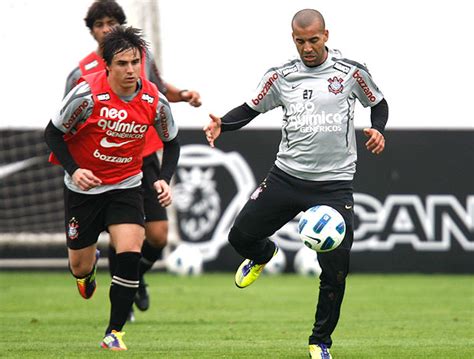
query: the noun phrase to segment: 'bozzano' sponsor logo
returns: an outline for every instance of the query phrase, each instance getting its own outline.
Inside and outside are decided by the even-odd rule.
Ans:
[[[165,112],[165,108],[166,107],[162,106],[159,111],[159,114],[160,124],[164,138],[168,138],[169,136],[168,124],[167,117]]]
[[[360,74],[359,70],[358,70],[353,74],[353,78],[356,79],[357,82],[362,89],[364,93],[365,93],[367,97],[371,102],[375,102],[376,100],[376,98]]]
[[[87,108],[88,104],[88,100],[84,100],[76,109],[66,123],[63,124],[63,127],[67,129],[69,129],[75,122],[77,118],[82,112],[83,110]]]
[[[123,164],[129,163],[132,161],[133,157],[125,157],[111,156],[105,155],[100,153],[98,149],[96,149],[93,154],[95,158],[97,158],[103,161],[115,163],[125,163]]]
[[[278,76],[278,75],[275,71],[272,76],[271,75],[265,83],[262,90],[255,99],[252,99],[252,103],[256,106],[260,103],[267,94],[270,89],[274,83],[277,80]]]

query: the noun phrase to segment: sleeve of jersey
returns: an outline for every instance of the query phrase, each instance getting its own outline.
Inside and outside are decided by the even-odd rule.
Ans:
[[[92,111],[94,103],[89,85],[87,82],[82,82],[71,90],[62,101],[60,108],[53,117],[52,120],[53,125],[62,132],[65,133],[69,132],[74,133],[76,129],[77,124],[85,121],[90,115]]]
[[[279,82],[281,77],[279,73],[273,70],[269,70],[264,76],[260,82],[251,99],[246,102],[250,108],[260,113],[263,113],[271,110],[277,107],[281,106],[280,98],[279,93]]]
[[[82,74],[80,68],[78,67],[76,67],[69,75],[66,81],[65,91],[64,93],[64,97],[75,87]]]
[[[80,168],[79,167],[72,156],[65,142],[63,137],[63,133],[55,127],[50,120],[44,132],[44,137],[45,141],[58,160],[69,175],[72,176],[76,169]]]
[[[159,72],[158,68],[151,52],[147,51],[146,53],[145,70],[146,75],[149,81],[150,81],[156,85],[158,89],[161,93],[166,95],[167,90],[164,82]]]
[[[363,69],[359,68],[352,74],[355,81],[353,88],[353,92],[360,102],[364,107],[371,107],[379,103],[384,97],[383,93],[379,89],[368,72]]]
[[[155,119],[155,124],[154,126],[160,138],[164,142],[168,142],[172,140],[177,136],[178,132],[178,127],[173,118],[170,106],[164,95],[160,93],[159,96],[159,102],[157,107],[157,111]]]

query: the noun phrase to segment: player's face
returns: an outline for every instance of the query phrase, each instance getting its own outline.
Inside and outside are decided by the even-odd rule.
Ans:
[[[135,91],[141,71],[141,55],[138,49],[128,49],[114,55],[110,66],[106,67],[109,72],[108,78],[111,86],[114,91],[118,92],[119,95],[131,94]]]
[[[95,21],[92,28],[91,33],[94,38],[100,46],[101,45],[103,41],[105,36],[115,27],[119,25],[119,22],[113,17],[106,16],[102,18]]]
[[[300,27],[293,23],[293,40],[301,59],[306,66],[310,67],[314,67],[319,65],[325,61],[327,56],[327,51],[325,45],[328,39],[328,30],[325,30],[320,22],[316,21],[306,27]]]

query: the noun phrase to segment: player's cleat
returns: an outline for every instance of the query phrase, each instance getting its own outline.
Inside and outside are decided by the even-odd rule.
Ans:
[[[267,263],[261,264],[256,264],[253,260],[247,259],[242,262],[237,271],[235,275],[235,282],[236,286],[240,288],[244,288],[248,286],[254,282],[258,278],[260,274],[263,270],[266,264]],[[278,250],[277,245],[273,254],[273,258],[277,254]]]
[[[96,257],[93,269],[89,275],[84,278],[76,278],[76,282],[78,290],[81,296],[85,299],[90,299],[93,295],[96,289],[96,275],[97,263],[100,255],[100,251],[96,249]]]
[[[112,332],[106,335],[103,339],[100,345],[101,345],[102,348],[117,351],[127,350],[127,348],[125,344],[122,339],[125,334],[125,332],[118,332],[114,330],[112,330]]]
[[[130,311],[127,317],[127,321],[131,323],[134,323],[136,320],[134,312],[133,307],[131,307]]]
[[[327,346],[324,344],[313,344],[309,345],[309,357],[312,359],[332,359],[332,357]]]
[[[140,279],[139,286],[136,294],[134,298],[134,302],[138,309],[142,311],[144,311],[148,310],[149,306],[149,295],[147,290],[147,286],[148,286],[145,282],[143,276]]]

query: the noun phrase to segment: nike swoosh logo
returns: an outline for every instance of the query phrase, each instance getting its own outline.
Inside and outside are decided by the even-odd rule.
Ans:
[[[352,209],[352,205],[345,205],[345,209],[349,210]]]
[[[10,164],[2,165],[0,167],[0,179],[6,178],[7,177],[17,172],[19,172],[30,166],[39,162],[44,158],[41,157],[33,157],[28,159],[11,163]]]
[[[105,148],[111,148],[120,147],[128,143],[135,141],[136,140],[131,140],[123,142],[117,143],[109,142],[106,137],[103,137],[100,142],[100,145]]]
[[[292,85],[292,87],[290,88],[294,89],[300,86],[302,83],[298,83],[300,84]]]
[[[307,235],[304,235],[307,237],[311,239],[316,241],[318,244],[321,243],[321,240],[317,238]]]

